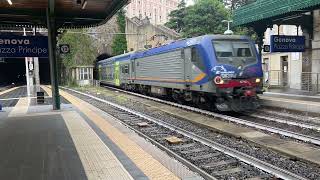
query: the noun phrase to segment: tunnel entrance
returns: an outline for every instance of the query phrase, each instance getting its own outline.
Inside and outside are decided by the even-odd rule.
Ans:
[[[26,80],[25,73],[26,75],[25,62],[25,58],[3,58],[0,62],[0,86],[8,85],[13,83],[17,85],[26,85]],[[50,67],[49,60],[46,58],[39,58],[39,70],[40,80],[41,84],[46,84],[50,83]]]

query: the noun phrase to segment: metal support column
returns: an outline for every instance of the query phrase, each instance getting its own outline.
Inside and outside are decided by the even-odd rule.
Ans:
[[[57,33],[57,29],[56,25],[54,12],[55,0],[49,0],[48,4],[47,13],[47,18],[48,38],[49,57],[50,65],[51,85],[52,89],[53,107],[54,110],[59,110],[60,108],[60,99],[58,81],[56,53],[56,48],[57,42],[56,37]]]

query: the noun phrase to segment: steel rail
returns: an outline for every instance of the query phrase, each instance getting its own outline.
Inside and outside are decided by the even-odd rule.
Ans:
[[[266,162],[260,160],[238,151],[233,149],[217,143],[193,133],[189,132],[188,131],[173,125],[141,113],[119,105],[97,97],[91,95],[86,93],[81,92],[68,88],[62,87],[62,88],[91,98],[109,105],[110,106],[114,107],[127,112],[155,123],[183,135],[201,143],[217,150],[238,159],[241,161],[256,167],[275,176],[279,178],[291,180],[297,180],[295,179],[305,180],[306,178],[300,176],[275,166]]]
[[[246,114],[247,116],[263,119],[270,121],[281,123],[284,123],[285,124],[297,126],[303,128],[311,129],[316,130],[320,130],[320,126],[311,124],[312,123],[307,123],[292,121],[285,120],[280,118],[276,118],[259,115],[253,114]]]
[[[161,103],[167,104],[176,107],[206,115],[211,116],[215,118],[218,118],[239,124],[245,125],[249,127],[251,127],[262,130],[278,134],[292,138],[294,138],[305,142],[309,142],[320,146],[320,139],[315,137],[309,136],[302,134],[297,133],[290,131],[285,130],[278,128],[253,122],[238,118],[230,116],[220,114],[197,108],[179,104],[177,103],[167,101],[157,98],[147,96],[131,92],[125,91],[120,89],[107,86],[104,86],[104,87],[112,89],[119,91],[136,96],[152,100]]]

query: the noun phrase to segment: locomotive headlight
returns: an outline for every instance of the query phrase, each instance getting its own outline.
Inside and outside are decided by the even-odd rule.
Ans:
[[[224,82],[224,81],[220,76],[216,76],[214,79],[214,83],[217,84],[223,84]]]
[[[261,79],[260,78],[256,78],[255,82],[258,83],[262,82],[261,81]]]

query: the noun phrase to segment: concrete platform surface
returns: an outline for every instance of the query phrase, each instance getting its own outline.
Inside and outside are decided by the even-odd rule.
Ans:
[[[57,180],[78,180],[97,179],[101,180],[154,179],[202,179],[202,178],[143,139],[107,114],[96,108],[65,92],[61,92],[71,104],[62,104],[62,111],[52,111],[52,106],[48,105],[36,106],[30,106],[30,101],[26,98],[20,98],[14,107],[6,107],[0,113],[0,179]],[[46,93],[51,94],[50,89],[46,88]]]
[[[276,107],[292,110],[303,112],[320,113],[320,96],[310,96],[293,94],[273,93],[263,93],[265,94],[259,96],[261,100],[261,104],[265,106]]]

